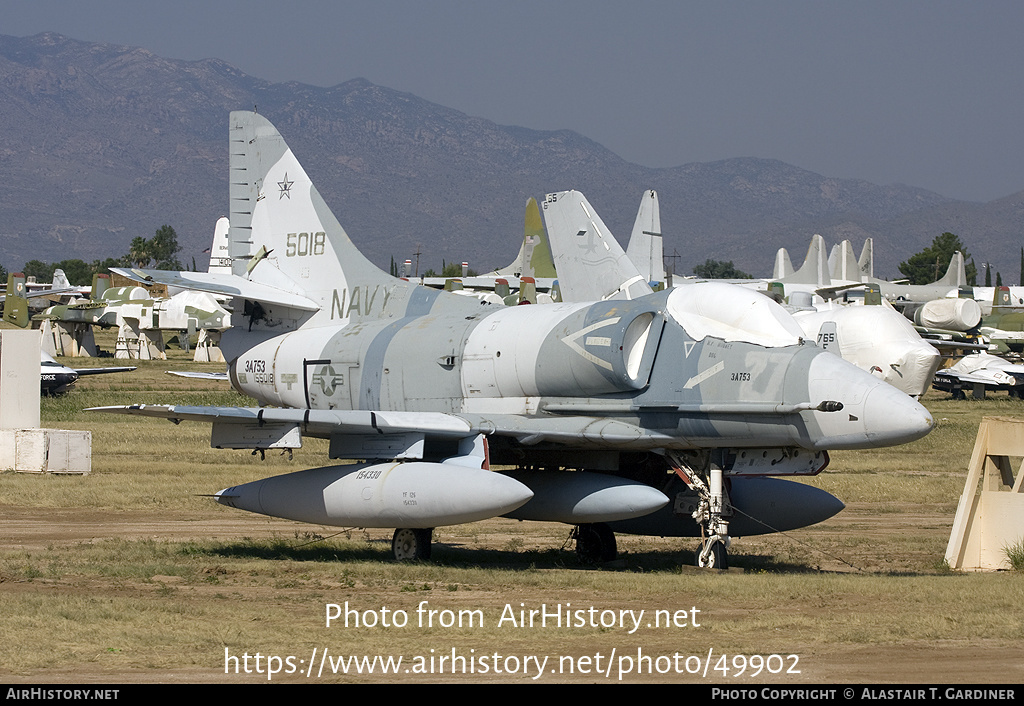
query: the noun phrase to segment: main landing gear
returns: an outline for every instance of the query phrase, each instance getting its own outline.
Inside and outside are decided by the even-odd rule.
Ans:
[[[669,452],[667,456],[677,475],[692,489],[698,493],[699,501],[697,508],[692,512],[692,518],[700,524],[702,540],[696,555],[695,563],[698,567],[724,570],[728,568],[727,550],[731,542],[728,532],[728,519],[732,514],[732,508],[725,494],[723,470],[719,464],[712,462],[710,454],[701,454],[692,464],[682,453]]]
[[[578,524],[574,529],[572,535],[576,542],[576,555],[585,563],[592,563],[613,561],[617,556],[617,547],[614,533],[608,525],[604,523]]]
[[[431,555],[432,537],[432,528],[422,529],[400,528],[395,530],[392,542],[392,549],[394,557],[397,561],[429,560]]]

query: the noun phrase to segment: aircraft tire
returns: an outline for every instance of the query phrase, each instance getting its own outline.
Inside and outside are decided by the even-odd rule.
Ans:
[[[576,539],[576,554],[584,563],[606,562],[613,561],[617,556],[617,547],[614,533],[608,525],[604,523],[577,524],[574,534]]]
[[[728,569],[728,565],[727,550],[725,545],[722,541],[711,539],[713,540],[705,540],[711,542],[711,546],[705,557],[705,545],[703,542],[696,554],[696,563],[698,567],[705,568],[712,568],[722,570]]]
[[[425,561],[430,559],[432,542],[432,528],[422,529],[400,528],[395,530],[392,542],[392,549],[394,557],[397,561],[413,561],[418,560]]]

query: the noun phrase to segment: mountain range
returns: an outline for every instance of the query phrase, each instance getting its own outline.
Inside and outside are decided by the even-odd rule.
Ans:
[[[686,274],[706,259],[732,260],[740,269],[767,277],[777,248],[788,247],[794,261],[801,260],[813,233],[821,233],[830,244],[849,237],[858,250],[865,236],[875,237],[876,275],[897,276],[897,265],[945,230],[958,234],[977,261],[987,260],[1015,282],[1024,221],[1024,191],[990,203],[960,202],[920,188],[827,177],[775,160],[741,158],[655,169],[629,163],[595,142],[571,130],[541,131],[498,124],[357,78],[327,89],[294,82],[274,83],[251,77],[219,59],[188,61],[165,59],[141,48],[82,42],[52,32],[21,38],[0,35],[0,165],[6,186],[0,193],[0,265],[14,270],[28,260],[99,259],[123,255],[135,236],[151,237],[162,224],[174,226],[183,249],[182,260],[203,267],[216,219],[227,212],[227,123],[230,110],[255,109],[275,123],[356,245],[382,268],[420,253],[420,270],[466,260],[479,272],[508,264],[520,247],[525,200],[568,188],[582,191],[625,247],[643,190],[659,191],[666,255],[675,255],[675,271]]]

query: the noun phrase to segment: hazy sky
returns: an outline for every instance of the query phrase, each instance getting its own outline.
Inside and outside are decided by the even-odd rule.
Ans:
[[[192,60],[217,57],[258,78],[330,86],[358,77],[502,124],[578,131],[630,161],[656,167],[747,156],[775,158],[828,176],[862,178],[879,184],[906,183],[960,199],[987,201],[1024,190],[1024,2],[946,2],[939,0],[724,2],[557,0],[192,1],[157,3],[115,0],[0,0],[0,33],[21,37],[52,30],[81,40],[142,46],[164,57]]]

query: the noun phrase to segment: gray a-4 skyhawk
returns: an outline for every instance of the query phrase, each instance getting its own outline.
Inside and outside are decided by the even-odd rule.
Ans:
[[[393,550],[398,559],[429,557],[432,528],[498,516],[574,524],[578,553],[607,560],[615,555],[614,532],[703,537],[696,561],[703,566],[725,567],[730,537],[799,528],[829,518],[844,506],[832,495],[804,484],[764,476],[816,474],[828,464],[827,450],[895,445],[923,437],[933,426],[929,412],[908,396],[809,342],[789,315],[765,296],[726,284],[705,283],[653,293],[630,300],[502,307],[391,278],[358,252],[275,127],[255,113],[235,112],[230,123],[231,274],[120,271],[125,275],[234,297],[232,326],[221,339],[233,386],[267,407],[231,408],[135,405],[101,410],[211,423],[214,447],[258,449],[299,447],[303,435],[330,438],[329,457],[363,461],[300,471],[224,489],[215,495],[221,504],[268,515],[324,525],[395,528]]]

